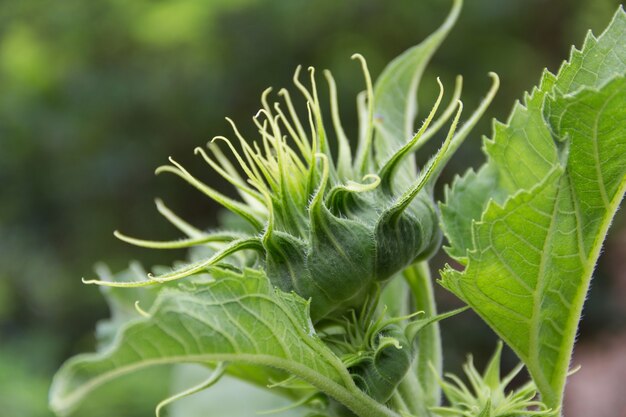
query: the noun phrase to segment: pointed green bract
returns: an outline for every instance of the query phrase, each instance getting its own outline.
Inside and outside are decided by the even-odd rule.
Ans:
[[[539,87],[521,104],[516,105],[507,124],[495,124],[493,141],[486,141],[487,163],[476,173],[470,171],[465,177],[456,180],[441,208],[443,228],[450,242],[449,253],[466,266],[462,272],[447,266],[443,272],[442,283],[476,310],[517,353],[527,366],[546,404],[554,409],[560,406],[577,327],[590,279],[608,228],[626,189],[626,78],[626,15],[621,7],[607,30],[597,39],[589,34],[581,51],[575,51],[556,76],[546,72]]]
[[[413,137],[415,118],[417,114],[417,91],[421,77],[431,57],[445,38],[458,18],[462,4],[462,0],[455,0],[453,8],[445,22],[423,42],[409,49],[389,63],[377,80],[374,89],[374,122],[377,134],[375,139],[376,159],[381,165]]]

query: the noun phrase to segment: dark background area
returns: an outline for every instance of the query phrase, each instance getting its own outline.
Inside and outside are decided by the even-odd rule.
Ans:
[[[80,278],[93,276],[93,264],[101,259],[115,271],[124,268],[132,258],[147,264],[168,264],[185,253],[141,250],[118,241],[111,235],[115,228],[145,238],[168,239],[179,236],[156,212],[152,199],[162,197],[173,209],[201,228],[216,225],[216,206],[175,177],[154,177],[153,170],[172,156],[219,189],[228,190],[191,151],[217,134],[231,134],[223,117],[230,116],[253,139],[251,117],[259,107],[260,94],[266,86],[289,87],[296,64],[331,69],[338,83],[342,118],[350,133],[356,131],[354,95],[364,87],[359,68],[349,57],[356,51],[364,55],[375,78],[388,61],[432,32],[448,13],[450,1],[316,0],[132,0],[63,0],[0,0],[0,409],[5,416],[47,416],[47,392],[52,374],[69,355],[94,349],[94,322],[107,316],[108,310],[97,288],[80,284]],[[428,69],[418,97],[423,108],[428,108],[436,91],[435,77],[440,75],[450,95],[455,74],[464,75],[463,99],[468,109],[474,107],[489,86],[487,71],[496,71],[501,77],[501,89],[487,114],[447,169],[443,183],[482,161],[479,138],[490,133],[491,118],[505,120],[515,100],[537,83],[544,67],[556,72],[561,61],[569,56],[570,44],[580,46],[588,28],[598,32],[607,25],[619,2],[612,0],[468,0],[457,24]],[[625,350],[626,296],[626,222],[623,216],[616,218],[594,279],[579,337],[581,355],[574,362],[584,364],[586,354],[612,358]],[[473,352],[481,365],[494,348],[495,337],[478,318],[468,313],[444,324],[444,341],[449,352],[448,368],[456,371],[467,352]],[[119,416],[151,415],[154,396],[147,395]],[[439,291],[442,310],[456,304],[452,296]],[[569,386],[583,382],[584,367]],[[142,381],[135,392],[151,389]],[[432,148],[420,155],[425,160]],[[574,408],[565,415],[577,416]]]

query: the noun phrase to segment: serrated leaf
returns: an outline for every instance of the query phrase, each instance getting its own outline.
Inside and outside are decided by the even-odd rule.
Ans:
[[[574,50],[570,61],[562,66],[557,76],[545,72],[539,89],[526,98],[525,105],[517,104],[507,124],[495,124],[494,139],[485,144],[488,160],[477,176],[472,172],[456,182],[442,207],[442,223],[451,245],[449,252],[467,265],[463,272],[447,267],[443,272],[443,285],[467,302],[516,352],[526,364],[546,404],[556,410],[560,405],[575,336],[589,282],[607,230],[626,189],[626,29],[626,13],[620,8],[607,30],[597,39],[589,34],[581,51]],[[496,179],[490,191],[480,174],[489,170]],[[469,202],[468,212],[464,212],[464,200]]]
[[[50,403],[53,410],[61,414],[68,412],[98,386],[118,376],[147,366],[170,363],[208,363],[216,361],[229,361],[276,367],[287,371],[319,387],[332,388],[340,391],[346,384],[353,387],[351,379],[339,360],[316,336],[308,315],[308,303],[294,294],[289,294],[273,289],[263,272],[247,269],[243,275],[224,270],[214,271],[216,282],[202,285],[197,283],[194,289],[163,288],[149,312],[150,317],[130,322],[123,330],[112,347],[103,353],[77,356],[66,363],[55,377],[50,395]]]
[[[576,213],[580,231],[581,250],[588,254],[596,243],[598,231],[604,214],[614,204],[613,199],[620,194],[626,165],[626,77],[618,77],[599,90],[582,90],[578,94],[546,100],[545,115],[557,137],[571,142],[568,160],[568,172],[571,180],[572,196],[577,204]]]
[[[463,187],[453,187],[446,198],[446,203],[442,208],[456,204],[458,208],[448,209],[448,214],[462,217],[466,230],[472,219],[478,220],[480,217],[468,217],[462,208],[465,198],[473,200],[473,204],[484,207],[489,200],[503,201],[502,197],[513,195],[521,189],[527,190],[541,181],[557,161],[558,148],[544,119],[543,106],[546,95],[556,93],[563,95],[575,93],[584,87],[591,88],[600,87],[616,76],[623,74],[626,60],[626,45],[624,41],[626,29],[626,20],[623,9],[620,8],[609,26],[601,36],[597,39],[589,32],[581,50],[573,49],[570,60],[563,63],[556,76],[545,70],[538,87],[534,89],[530,95],[525,95],[523,103],[516,103],[506,123],[494,122],[493,140],[485,140],[484,150],[491,162],[488,168],[496,171],[497,185],[491,188],[491,192],[476,192],[471,183],[485,181],[482,177],[477,179],[469,178],[459,182],[464,182]],[[443,226],[453,228],[450,216],[445,216]],[[475,194],[470,198],[466,193],[467,189]],[[470,177],[477,174],[470,172],[465,176]],[[452,247],[467,247],[460,244]],[[453,230],[449,237],[454,237]]]
[[[449,241],[450,247],[446,248],[449,254],[456,259],[463,262],[466,249],[473,246],[471,230],[473,219],[478,219],[485,209],[487,202],[484,195],[490,195],[494,201],[502,203],[506,198],[506,193],[498,187],[498,176],[491,165],[485,165],[477,172],[471,169],[462,177],[455,178],[451,188],[446,186],[445,193],[446,204],[441,206],[441,214],[445,220],[442,224],[443,231]]]

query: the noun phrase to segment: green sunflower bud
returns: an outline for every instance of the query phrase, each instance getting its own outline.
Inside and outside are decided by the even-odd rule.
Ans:
[[[375,350],[369,358],[349,369],[357,386],[373,398],[383,403],[387,402],[410,368],[413,361],[415,350],[413,344],[407,340],[401,327],[397,325],[389,325],[377,335]]]
[[[324,340],[344,362],[357,386],[373,398],[382,403],[388,402],[399,385],[413,366],[418,347],[417,341],[426,327],[464,311],[466,307],[438,315],[418,318],[424,312],[417,312],[407,316],[389,317],[387,307],[376,310],[379,303],[379,293],[375,292],[373,296],[367,300],[358,313],[353,311],[350,319],[345,318],[339,327],[341,330],[325,335]]]
[[[389,106],[407,107],[406,115],[414,115],[414,97],[405,97],[406,103],[388,103],[391,94],[385,93],[386,84],[407,66],[402,55],[385,70],[374,89],[364,57],[353,55],[361,64],[367,89],[356,99],[360,114],[358,145],[354,157],[340,120],[335,83],[329,71],[325,72],[330,94],[330,120],[338,149],[336,158],[331,151],[326,121],[319,100],[314,69],[309,68],[310,86],[306,87],[300,80],[300,67],[296,71],[293,82],[304,98],[307,120],[301,119],[288,91],[283,89],[278,92],[280,99],[271,104],[268,90],[261,97],[262,109],[252,118],[261,138],[255,142],[245,140],[232,121],[227,118],[239,143],[239,149],[227,137],[216,137],[205,149],[197,147],[196,151],[214,171],[236,187],[242,201],[230,198],[198,180],[171,158],[171,165],[158,168],[157,173],[166,172],[177,175],[248,223],[250,232],[222,231],[206,234],[185,223],[168,210],[166,217],[190,237],[178,242],[156,242],[134,239],[118,234],[120,238],[136,245],[161,248],[208,245],[214,248],[210,256],[140,283],[118,283],[90,281],[105,285],[133,286],[157,284],[204,272],[209,265],[221,262],[241,251],[257,255],[248,257],[246,264],[264,268],[272,283],[284,291],[293,291],[311,302],[311,316],[314,323],[341,315],[362,303],[375,287],[384,285],[392,276],[414,262],[428,258],[441,243],[437,207],[433,199],[434,183],[446,163],[465,138],[494,95],[498,82],[494,74],[492,88],[473,116],[457,131],[462,105],[458,99],[461,86],[458,78],[452,100],[437,121],[433,121],[443,97],[443,86],[439,80],[440,93],[430,113],[416,134],[388,141],[389,134],[398,130],[387,117]],[[416,170],[413,153],[452,117],[452,119],[444,145],[421,171]],[[443,37],[458,14],[458,3],[447,21],[435,35]],[[217,143],[223,143],[231,150],[236,165],[223,154]],[[420,61],[412,78],[417,80],[423,69]]]

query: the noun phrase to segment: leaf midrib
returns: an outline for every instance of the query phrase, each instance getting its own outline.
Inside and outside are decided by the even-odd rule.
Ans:
[[[550,223],[542,249],[539,268],[538,269],[536,286],[533,292],[533,308],[530,325],[529,358],[531,362],[527,366],[535,368],[535,379],[540,379],[540,381],[536,381],[537,386],[544,386],[543,390],[548,390],[554,395],[552,388],[548,382],[546,376],[541,367],[539,362],[540,332],[539,318],[541,311],[541,299],[543,298],[546,281],[544,278],[548,263],[551,257],[547,255],[548,251],[552,244],[554,237],[554,230],[558,213],[559,203],[559,197],[561,193],[561,183],[563,174],[560,174],[557,180],[559,184],[555,193],[552,214],[550,219]]]
[[[253,354],[229,353],[227,354],[217,354],[177,355],[159,358],[146,359],[127,366],[117,367],[112,371],[105,373],[82,384],[69,395],[60,398],[72,405],[82,398],[89,392],[106,382],[128,373],[152,366],[182,363],[205,363],[227,361],[238,362],[268,366],[284,370],[301,375],[318,388],[323,389],[327,387],[334,386],[346,389],[333,380],[318,373],[309,367],[290,359],[284,359],[265,354]],[[83,359],[84,355],[76,356],[76,361]]]

